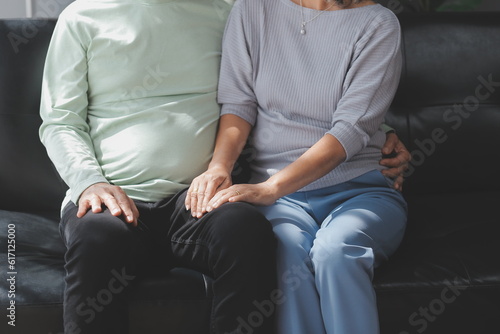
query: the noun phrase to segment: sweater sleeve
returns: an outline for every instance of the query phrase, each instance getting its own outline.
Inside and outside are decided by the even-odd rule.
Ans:
[[[78,35],[74,20],[69,14],[63,12],[58,21],[51,40],[46,58],[43,77],[40,113],[43,121],[39,132],[41,140],[45,146],[49,156],[62,178],[70,188],[71,200],[76,204],[81,193],[90,185],[100,182],[107,182],[96,159],[87,121],[88,91],[86,45],[83,41],[82,34]]]
[[[246,21],[243,19],[244,15],[243,1],[238,1],[233,7],[227,21],[223,38],[221,66],[218,89],[218,102],[222,104],[221,115],[228,114],[233,114],[242,118],[253,126],[255,123],[257,115],[257,105],[256,98],[254,91],[253,69],[251,55],[251,48],[255,48],[257,41],[253,41],[249,32],[251,30],[246,28]]]
[[[333,115],[332,128],[328,133],[336,137],[345,149],[348,160],[365,147],[383,122],[385,114],[395,94],[399,81],[402,61],[400,47],[400,29],[398,19],[390,12],[388,15],[380,16],[374,22],[364,36],[358,40],[350,67],[347,72],[343,86],[343,94]]]

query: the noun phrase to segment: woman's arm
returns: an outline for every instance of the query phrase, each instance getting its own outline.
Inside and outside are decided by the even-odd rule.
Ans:
[[[317,142],[295,161],[274,175],[264,182],[272,189],[276,199],[294,192],[300,189],[325,175],[343,162],[346,157],[346,153],[343,147],[337,139],[330,134],[326,134]]]
[[[241,10],[242,3],[237,2],[233,7],[227,21],[223,39],[221,65],[218,89],[218,101],[222,106],[220,122],[213,157],[207,171],[193,180],[186,196],[186,209],[191,209],[191,214],[196,217],[201,217],[206,211],[207,204],[216,192],[231,186],[232,182],[231,177],[232,169],[245,144],[251,129],[255,123],[257,116],[257,104],[253,89],[253,70],[246,27],[243,22]],[[237,90],[228,89],[228,87],[237,87]]]
[[[337,166],[342,163],[346,156],[345,151],[339,141],[333,136],[326,134],[323,138],[314,145],[297,160],[261,184],[247,184],[235,185],[224,190],[216,194],[212,200],[203,208],[210,211],[224,203],[224,202],[243,201],[259,205],[269,205],[275,202],[278,198],[294,192],[326,174]],[[385,148],[390,148],[389,153],[394,151],[396,156],[392,158],[388,158],[381,160],[381,164],[394,167],[383,171],[385,175],[395,179],[395,189],[402,191],[403,173],[407,168],[410,159],[410,155],[403,144],[394,133],[389,133]]]
[[[211,211],[226,202],[243,201],[258,205],[269,205],[275,202],[279,198],[294,192],[323,176],[339,165],[345,160],[346,154],[344,149],[338,140],[330,134],[326,134],[294,162],[289,165],[274,175],[264,182],[256,184],[242,184],[234,185],[217,193],[209,202],[207,207],[207,211]]]
[[[206,172],[195,178],[191,184],[188,190],[185,202],[186,209],[191,210],[194,217],[200,217],[206,212],[207,204],[217,192],[232,185],[231,175],[234,165],[240,154],[246,142],[252,126],[248,122],[236,115],[228,114],[222,116],[220,120],[213,157]]]

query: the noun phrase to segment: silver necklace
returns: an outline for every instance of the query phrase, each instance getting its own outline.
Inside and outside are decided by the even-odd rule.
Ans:
[[[307,23],[308,23],[314,20],[326,11],[327,11],[332,8],[335,4],[335,2],[331,3],[333,4],[331,5],[325,9],[320,11],[318,14],[311,19],[307,21],[304,20],[304,13],[303,9],[302,0],[300,0],[301,12],[301,25],[300,34],[305,35],[306,33],[305,27]]]

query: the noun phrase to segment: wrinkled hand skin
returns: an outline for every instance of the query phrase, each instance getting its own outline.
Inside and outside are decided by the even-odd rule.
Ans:
[[[411,155],[395,133],[387,133],[387,139],[382,149],[383,158],[380,162],[381,165],[389,168],[382,170],[382,173],[386,176],[394,180],[394,189],[402,192],[404,179],[404,172],[408,169],[411,159]]]
[[[186,210],[190,210],[193,217],[199,218],[207,212],[207,207],[209,202],[217,192],[226,189],[232,185],[232,181],[230,171],[220,166],[210,168],[205,172],[194,179],[191,184],[187,192],[185,203]]]
[[[139,212],[133,200],[124,192],[122,188],[106,183],[97,183],[88,187],[81,195],[78,202],[78,208],[77,217],[81,218],[90,210],[94,213],[99,213],[103,211],[103,206],[107,207],[113,216],[117,217],[122,216],[127,223],[137,226]]]
[[[256,205],[263,205],[265,206],[273,204],[278,198],[276,195],[276,189],[271,185],[266,182],[254,184],[236,184],[217,193],[209,202],[207,208],[207,212],[208,212],[219,207],[226,202],[233,202],[242,201]]]

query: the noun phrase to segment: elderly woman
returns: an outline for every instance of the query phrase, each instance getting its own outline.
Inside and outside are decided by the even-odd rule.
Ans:
[[[392,180],[382,173],[381,152],[386,136],[381,129],[385,114],[397,89],[401,68],[400,29],[397,19],[391,11],[371,1],[355,0],[238,0],[232,10],[225,31],[219,88],[219,101],[222,105],[222,114],[214,155],[207,171],[192,182],[185,205],[198,217],[226,202],[243,201],[256,204],[271,222],[278,241],[278,265],[279,289],[283,293],[277,302],[278,333],[289,334],[365,334],[378,333],[378,318],[372,280],[374,269],[395,251],[403,236],[406,223],[406,204],[400,192],[393,188]],[[253,148],[255,158],[251,161],[252,177],[249,184],[231,185],[230,172],[247,139]],[[399,155],[408,160],[408,152]]]

